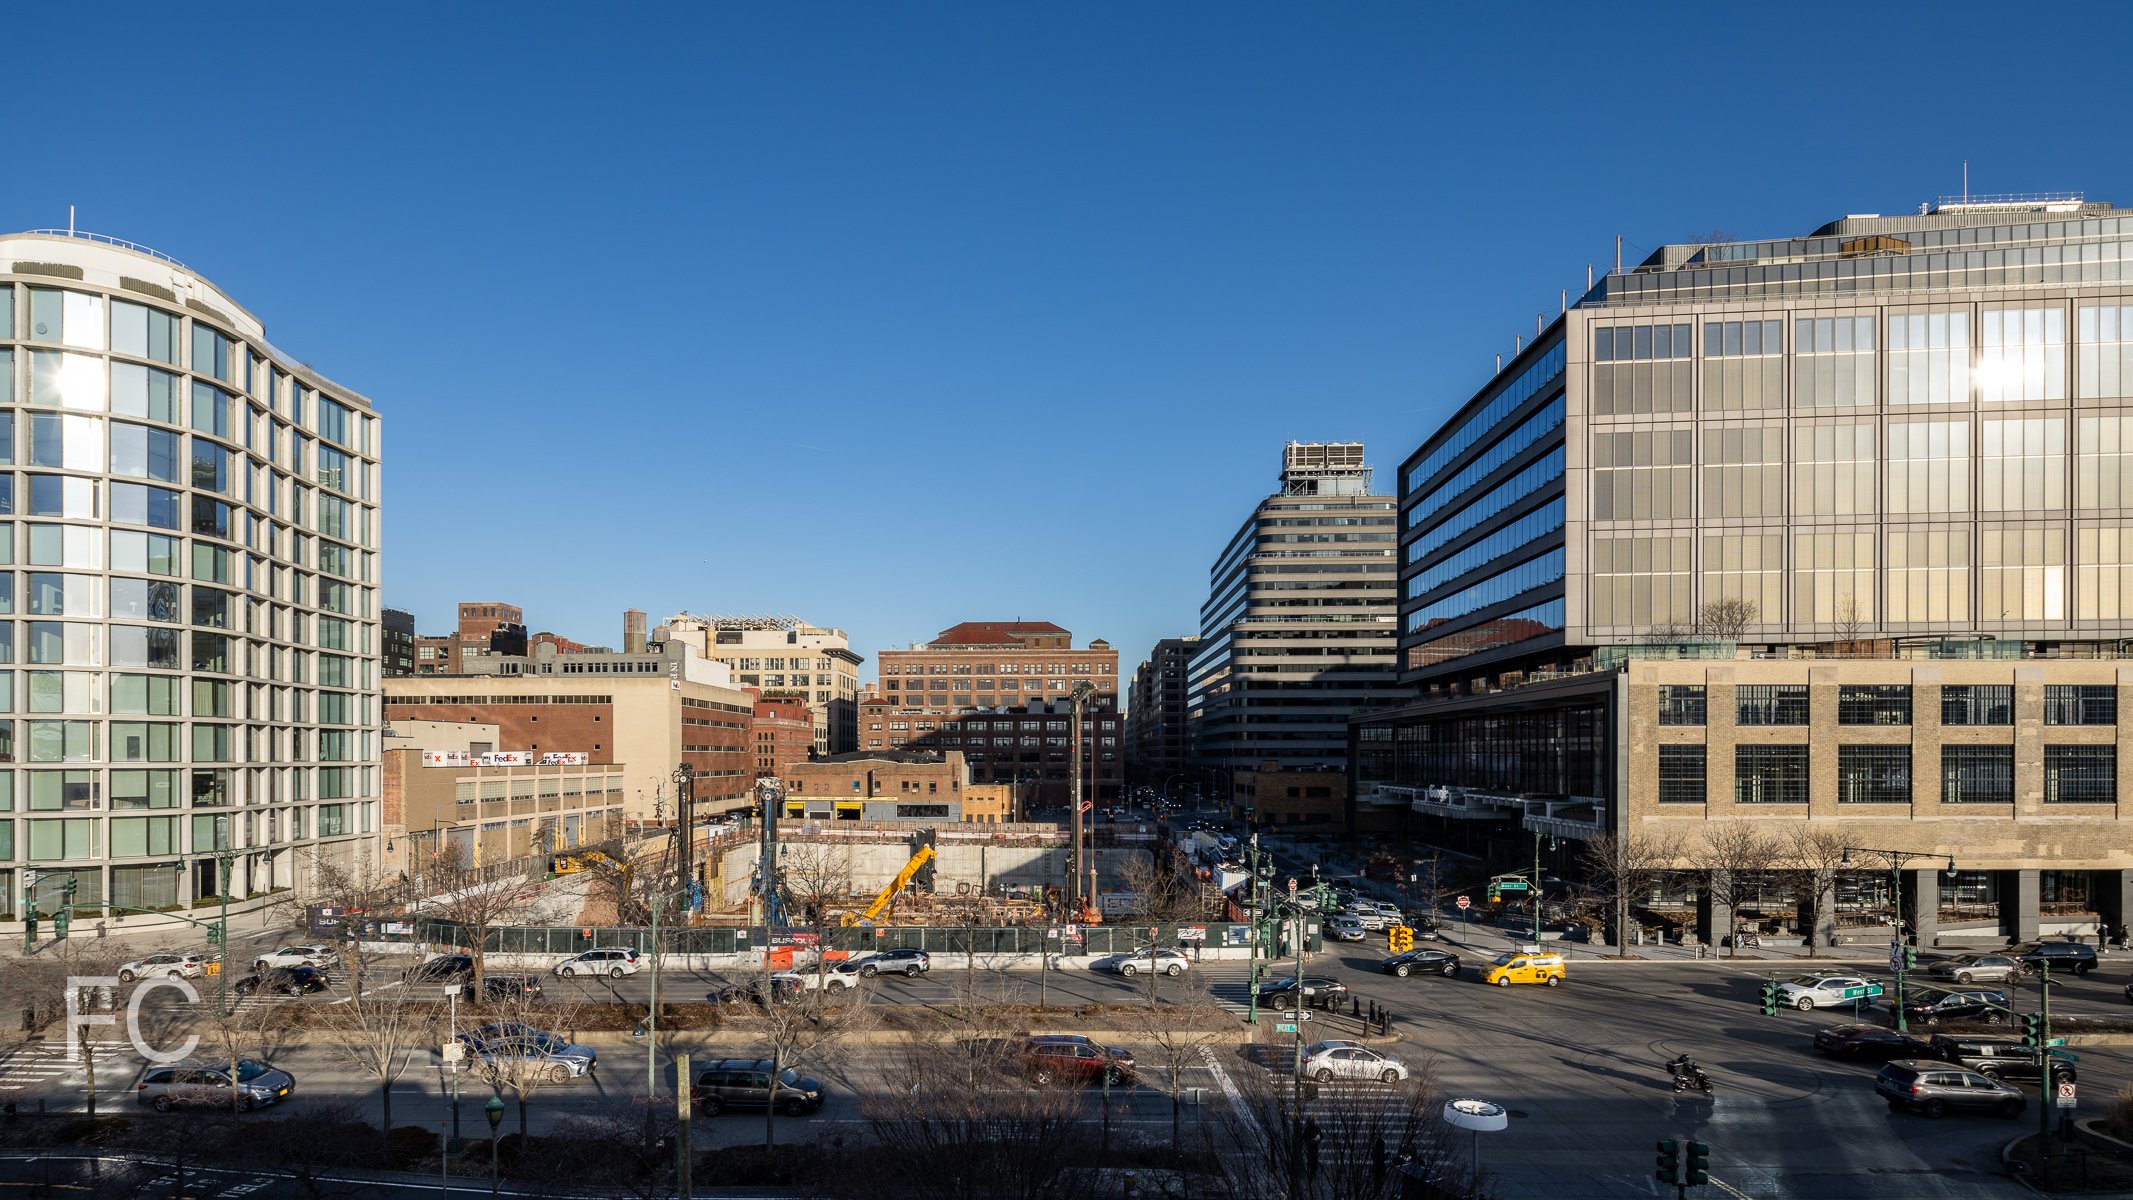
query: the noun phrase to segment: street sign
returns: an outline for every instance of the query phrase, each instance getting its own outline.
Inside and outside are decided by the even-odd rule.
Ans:
[[[2054,1049],[2049,1052],[2055,1060],[2062,1061],[2076,1062],[2080,1061],[2081,1056],[2071,1051],[2060,1049]]]
[[[1462,895],[1457,898],[1456,907],[1463,911],[1471,908],[1471,901],[1469,896]]]
[[[457,1063],[463,1059],[465,1049],[464,1044],[456,1041],[444,1043],[441,1048],[441,1056],[445,1063]]]
[[[1839,997],[1846,1000],[1877,997],[1883,994],[1883,986],[1877,983],[1869,983],[1862,986],[1843,988]]]
[[[1311,1015],[1308,1011],[1285,1011],[1280,1014],[1280,1019],[1284,1021],[1301,1023],[1310,1021]]]
[[[1528,890],[1529,886],[1528,881],[1521,879],[1505,879],[1493,885],[1500,891],[1521,891]]]
[[[2049,1047],[2057,1047],[2067,1045],[2067,1039],[2063,1037],[2050,1039],[2045,1043]]]
[[[1298,880],[1294,877],[1287,878],[1287,889],[1292,895],[1298,891]]]
[[[1889,970],[1893,973],[1900,972],[1903,968],[1903,947],[1901,941],[1892,941],[1889,946],[1888,958]]]
[[[2061,1080],[2056,1085],[2056,1107],[2070,1109],[2077,1107],[2076,1094],[2076,1084],[2070,1080]]]
[[[1276,1029],[1276,1033],[1291,1034],[1297,1033],[1297,1026],[1293,1024],[1277,1024]]]

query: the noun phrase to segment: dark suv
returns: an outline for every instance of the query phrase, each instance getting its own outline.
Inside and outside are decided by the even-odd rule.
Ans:
[[[1935,1055],[1995,1079],[2035,1082],[2041,1077],[2035,1051],[2014,1040],[1963,1037],[1955,1035],[1936,1035],[1931,1039]],[[2055,1059],[2051,1069],[2054,1082],[2070,1082],[2076,1079],[2076,1070],[2072,1063],[2062,1059]]]
[[[1026,1038],[1022,1051],[1022,1070],[1036,1083],[1065,1082],[1084,1083],[1101,1081],[1110,1086],[1121,1086],[1132,1083],[1136,1063],[1131,1054],[1117,1048],[1103,1046],[1086,1037],[1075,1035],[1042,1035]]]
[[[2009,1118],[2019,1117],[2026,1106],[2026,1098],[2011,1086],[1976,1072],[1945,1063],[1916,1059],[1895,1061],[1885,1065],[1876,1080],[1876,1092],[1884,1098],[1892,1111],[1913,1110],[1937,1118],[1952,1110],[1985,1110]]]
[[[702,1116],[715,1116],[726,1107],[765,1108],[774,1101],[771,1077],[773,1062],[767,1059],[729,1059],[715,1061],[699,1071],[692,1088],[692,1104]],[[805,1115],[821,1109],[826,1093],[820,1081],[789,1068],[778,1073],[774,1099],[779,1112],[793,1116]]]
[[[2008,951],[2033,968],[2049,964],[2053,975],[2078,975],[2093,971],[2099,964],[2096,948],[2085,944],[2066,941],[2024,943]]]

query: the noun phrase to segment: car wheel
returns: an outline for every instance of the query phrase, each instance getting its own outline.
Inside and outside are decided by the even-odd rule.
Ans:
[[[872,965],[866,965],[861,968],[860,973],[864,978],[872,978],[877,975],[878,969]]]
[[[1993,1010],[1986,1013],[1983,1018],[1985,1024],[1996,1026],[2006,1024],[2006,1014]]]
[[[1923,1018],[1923,1024],[1928,1028],[1936,1028],[1939,1023],[1939,1018],[1935,1015],[1928,1015]]]
[[[1405,964],[1395,967],[1393,973],[1396,977],[1405,978],[1410,975],[1410,968]]]
[[[570,1076],[569,1068],[560,1064],[552,1064],[544,1073],[546,1081],[550,1083],[561,1083],[567,1081]]]
[[[1038,1068],[1031,1072],[1031,1079],[1036,1083],[1042,1085],[1049,1084],[1053,1079],[1053,1072],[1048,1068]]]
[[[1115,1067],[1105,1069],[1104,1081],[1107,1086],[1122,1086],[1126,1080],[1122,1071]]]
[[[1560,977],[1551,975],[1544,980],[1545,986],[1553,988],[1557,986],[1560,982]]]
[[[1991,1080],[1998,1081],[2002,1078],[1998,1069],[1980,1067],[1978,1073]]]
[[[1320,1068],[1314,1075],[1315,1080],[1320,1083],[1326,1083],[1331,1082],[1334,1077],[1334,1073],[1329,1069]]]
[[[1938,1119],[1946,1114],[1946,1106],[1943,1101],[1936,1099],[1927,1101],[1921,1108],[1922,1114],[1931,1119]]]
[[[1891,1099],[1887,1103],[1889,1111],[1893,1113],[1903,1111],[1903,1106],[1899,1101]]]
[[[904,973],[907,978],[915,979],[921,974],[922,968],[914,964],[906,969]]]
[[[1968,984],[1972,982],[1972,975],[1967,972],[1958,972],[1955,977],[1955,981],[1959,984]]]
[[[1121,965],[1118,969],[1120,974],[1124,977],[1131,978],[1137,974],[1137,969],[1132,963],[1127,963]]]
[[[1446,977],[1455,977],[1459,968],[1457,962],[1453,963],[1447,963],[1442,969],[1441,974]]]
[[[159,1095],[151,1103],[152,1109],[159,1113],[168,1113],[174,1108],[175,1103],[169,1095]]]
[[[610,977],[619,980],[626,974],[625,969],[618,965],[612,968],[610,972]]]
[[[1507,976],[1499,978],[1497,982],[1499,987],[1506,987],[1510,986],[1510,980]]]
[[[1396,1083],[1399,1079],[1399,1075],[1397,1071],[1390,1069],[1386,1069],[1380,1073],[1379,1078],[1380,1082],[1388,1084]]]
[[[1174,978],[1180,975],[1184,968],[1178,964],[1172,964],[1163,972],[1166,976]]]
[[[254,1101],[249,1097],[245,1097],[239,1100],[238,1109],[239,1112],[249,1112],[253,1110],[254,1106]]]
[[[1808,1011],[1813,1009],[1814,1005],[1814,1000],[1811,996],[1802,995],[1795,1000],[1794,1007],[1799,1011]]]
[[[135,981],[137,977],[137,973],[129,969],[130,970],[122,970],[119,974],[120,981],[126,983],[131,983]]]
[[[2023,1109],[2023,1103],[2018,1100],[2010,1099],[2003,1102],[1998,1108],[1998,1112],[2001,1117],[2008,1119],[2014,1119],[2021,1116]]]
[[[783,1112],[790,1117],[800,1117],[806,1114],[807,1108],[804,1100],[795,1099],[785,1102],[782,1106]]]

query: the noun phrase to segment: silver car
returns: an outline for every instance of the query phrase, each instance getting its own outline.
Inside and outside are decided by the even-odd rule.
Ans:
[[[137,1103],[166,1113],[180,1106],[227,1110],[233,1106],[228,1064],[181,1064],[153,1067],[146,1071],[136,1089]],[[237,1086],[243,1090],[234,1106],[245,1111],[278,1103],[292,1094],[296,1083],[289,1073],[250,1059],[237,1061]]]
[[[1931,965],[1924,973],[1935,978],[1951,979],[1958,984],[1969,984],[1975,982],[2002,982],[2026,976],[2030,969],[2021,959],[2005,954],[1966,954]]]
[[[1407,1078],[1408,1070],[1403,1063],[1353,1041],[1345,1040],[1327,1040],[1305,1047],[1300,1071],[1304,1077],[1323,1083],[1338,1079],[1364,1079],[1392,1083]]]

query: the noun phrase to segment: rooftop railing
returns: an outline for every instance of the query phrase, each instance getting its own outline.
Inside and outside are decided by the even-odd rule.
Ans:
[[[142,254],[177,267],[188,270],[185,264],[173,257],[148,246],[112,236],[71,229],[46,228],[24,231],[29,234],[77,238],[108,245]]]

